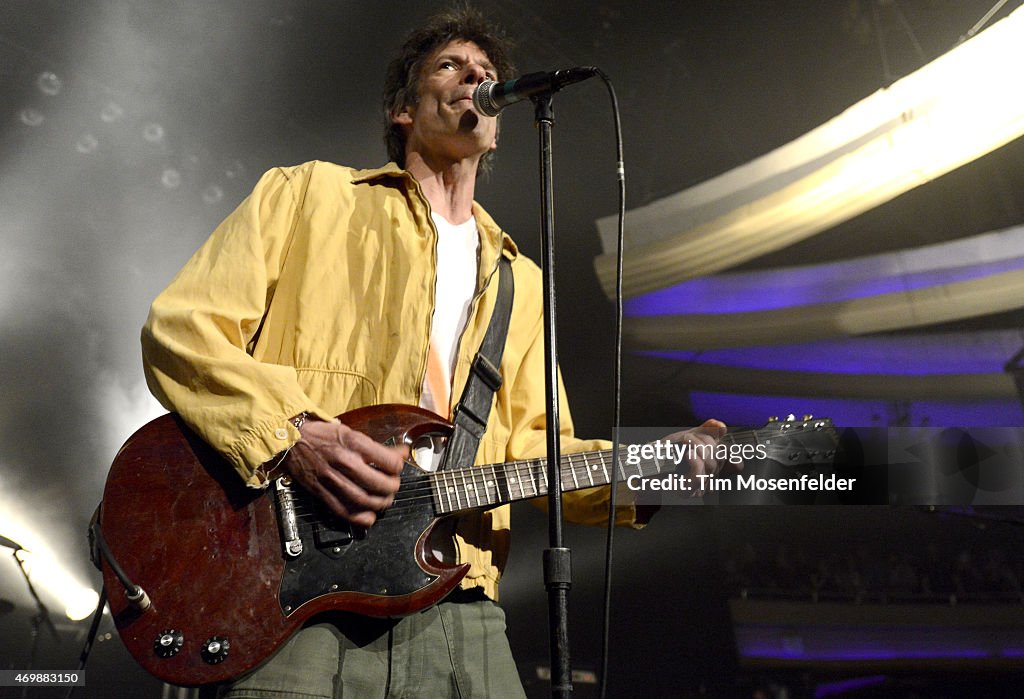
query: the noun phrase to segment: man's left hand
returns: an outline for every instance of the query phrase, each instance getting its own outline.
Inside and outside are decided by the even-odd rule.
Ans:
[[[715,448],[727,431],[726,425],[721,421],[710,419],[698,427],[668,435],[665,439],[670,440],[675,443],[688,445],[687,452],[689,456],[688,462],[689,468],[687,475],[693,477],[704,474],[710,475],[717,473],[721,465],[714,457]]]

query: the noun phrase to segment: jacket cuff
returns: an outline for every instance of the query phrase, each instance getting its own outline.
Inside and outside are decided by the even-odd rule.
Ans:
[[[271,470],[301,438],[301,433],[291,419],[296,415],[306,412],[309,416],[328,421],[335,419],[316,407],[288,410],[286,415],[278,416],[255,426],[244,434],[230,449],[227,454],[228,459],[239,473],[246,485],[252,488],[264,488],[271,482],[268,477]]]

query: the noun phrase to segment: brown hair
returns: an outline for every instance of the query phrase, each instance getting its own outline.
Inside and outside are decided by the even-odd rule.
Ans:
[[[388,66],[383,93],[383,105],[386,122],[384,138],[389,158],[404,168],[405,159],[406,135],[401,126],[392,122],[392,116],[408,106],[416,104],[419,94],[419,81],[424,68],[424,62],[436,51],[453,41],[467,41],[475,43],[487,56],[493,65],[499,78],[508,78],[515,72],[510,57],[512,43],[499,28],[487,21],[480,12],[468,6],[460,6],[439,13],[428,19],[426,25],[409,34],[398,55]],[[480,160],[480,172],[489,172],[494,151],[488,151]]]

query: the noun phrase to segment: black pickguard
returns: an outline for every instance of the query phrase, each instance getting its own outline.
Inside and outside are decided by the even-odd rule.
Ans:
[[[384,512],[369,530],[356,527],[327,516],[319,501],[296,488],[296,497],[307,512],[300,518],[305,521],[300,529],[303,551],[298,557],[287,559],[280,589],[280,602],[286,616],[308,601],[323,595],[341,592],[355,592],[371,595],[394,596],[411,594],[429,585],[437,576],[425,573],[416,560],[416,542],[437,518],[426,475],[415,466],[407,466],[396,499],[399,504]],[[418,496],[415,500],[402,502],[402,495],[409,496],[412,491]]]

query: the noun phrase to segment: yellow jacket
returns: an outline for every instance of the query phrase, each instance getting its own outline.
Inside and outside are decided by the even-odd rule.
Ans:
[[[165,407],[176,412],[231,463],[250,487],[267,485],[262,466],[301,437],[288,418],[305,411],[327,420],[356,407],[384,403],[418,404],[425,371],[434,303],[436,230],[417,180],[393,164],[374,170],[355,170],[317,161],[266,172],[253,191],[219,227],[154,302],[142,334],[145,369],[150,388]],[[524,256],[479,205],[473,204],[480,235],[479,272],[472,310],[458,349],[451,396],[458,401],[496,300],[498,254],[510,258],[515,279],[514,307],[501,368],[503,377],[476,460],[477,465],[545,455],[542,300],[539,268]],[[480,587],[494,599],[509,547],[509,507],[460,516],[456,536],[460,561],[472,563],[463,587]],[[607,488],[566,493],[566,514],[575,521],[594,524],[606,520]],[[570,415],[563,398],[561,421],[563,452],[608,448],[606,442],[575,440]],[[618,523],[633,524],[636,512],[628,504],[616,515]]]

